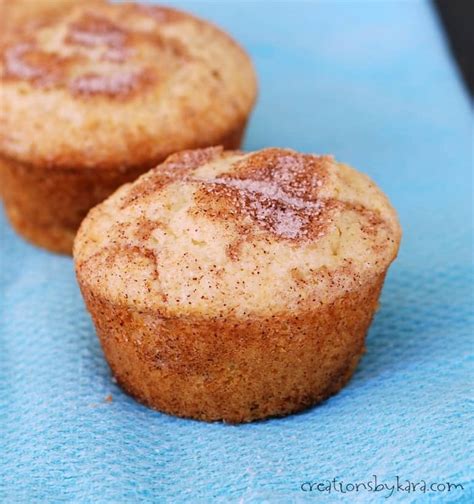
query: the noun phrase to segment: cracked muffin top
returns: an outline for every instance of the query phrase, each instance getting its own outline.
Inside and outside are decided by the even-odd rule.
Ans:
[[[205,146],[220,143],[221,139],[244,125],[256,97],[256,80],[249,57],[229,36],[209,23],[186,13],[165,7],[133,4],[86,3],[66,10],[64,15],[33,25],[27,32],[20,31],[2,43],[0,50],[0,154],[19,161],[36,165],[68,167],[104,167],[153,166],[171,153],[185,148]]]
[[[139,310],[158,310],[164,317],[183,316],[228,317],[275,316],[290,311],[303,312],[329,302],[384,273],[397,254],[401,232],[396,214],[385,196],[368,177],[343,164],[337,163],[332,157],[298,153],[292,150],[271,148],[251,153],[227,151],[214,147],[175,154],[133,183],[125,185],[104,202],[92,210],[83,223],[76,238],[74,254],[77,274],[99,296],[119,304],[132,305]]]

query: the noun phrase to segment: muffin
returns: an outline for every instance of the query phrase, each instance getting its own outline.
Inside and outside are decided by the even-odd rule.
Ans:
[[[227,151],[217,147],[177,153],[130,185],[125,185],[87,215],[75,239],[74,256],[78,282],[113,374],[124,390],[145,404],[166,413],[210,421],[219,420],[236,423],[288,414],[306,408],[337,392],[349,380],[363,352],[365,335],[376,309],[387,268],[397,255],[401,234],[396,214],[385,196],[368,177],[328,156],[301,154],[292,150],[272,148],[250,153]]]
[[[90,4],[86,2],[34,27],[25,34],[18,33],[0,50],[0,185],[7,215],[18,232],[34,243],[53,251],[70,253],[77,228],[89,209],[105,198],[118,187],[161,162],[171,153],[185,149],[219,145],[229,148],[238,148],[256,96],[256,80],[250,60],[243,50],[226,34],[207,22],[170,8],[129,4]]]

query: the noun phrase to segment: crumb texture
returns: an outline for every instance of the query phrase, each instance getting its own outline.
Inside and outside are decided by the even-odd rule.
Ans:
[[[176,154],[132,184],[124,186],[105,202],[92,210],[82,225],[75,242],[75,259],[80,283],[92,287],[96,294],[119,305],[132,305],[140,310],[155,310],[164,316],[249,317],[270,317],[289,312],[305,313],[317,306],[324,306],[382,275],[396,256],[400,238],[400,230],[396,214],[387,199],[369,178],[327,156],[301,154],[291,150],[271,148],[249,154],[215,147]]]

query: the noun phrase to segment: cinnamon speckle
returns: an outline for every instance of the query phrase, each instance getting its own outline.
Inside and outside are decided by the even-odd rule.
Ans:
[[[79,76],[70,82],[70,88],[74,95],[94,95],[101,94],[110,97],[114,97],[118,98],[132,93],[142,88],[144,83],[149,83],[153,82],[152,76],[144,70],[139,72],[133,71],[125,71],[114,73],[109,75],[96,73],[91,73]]]
[[[132,6],[109,5],[98,9],[99,13],[89,10],[80,12],[70,20],[46,27],[56,35],[62,34],[62,45],[56,50],[46,43],[40,26],[25,38],[20,38],[18,43],[5,48],[0,52],[1,65],[0,72],[5,80],[29,82],[33,86],[67,90],[77,98],[87,98],[98,96],[115,99],[133,98],[138,92],[144,93],[151,84],[160,84],[191,59],[188,48],[175,38],[165,36],[159,29],[163,23],[185,16],[172,10],[151,8],[137,9]],[[142,29],[139,23],[126,24],[122,19],[131,14],[137,20],[152,20],[152,25]]]
[[[69,29],[65,41],[70,44],[83,45],[88,47],[92,47],[100,45],[105,45],[111,47],[116,47],[123,46],[126,38],[126,32],[117,25],[107,18],[95,15],[89,12],[84,14],[80,19],[70,24]]]

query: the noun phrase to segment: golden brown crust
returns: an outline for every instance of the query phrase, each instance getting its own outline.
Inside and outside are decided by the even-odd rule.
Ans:
[[[34,27],[26,34],[20,32],[0,50],[0,99],[3,105],[0,111],[0,152],[13,159],[38,166],[108,168],[150,165],[160,161],[173,152],[184,149],[218,144],[222,138],[241,128],[246,121],[253,105],[256,93],[255,75],[249,57],[230,37],[212,25],[189,14],[158,6],[149,7],[130,4],[101,4],[90,6],[87,2],[43,25]]]
[[[210,421],[219,420],[234,423],[246,422],[273,416],[281,416],[312,406],[337,392],[349,380],[364,350],[364,338],[376,308],[384,276],[380,274],[358,291],[346,294],[323,307],[306,313],[289,314],[285,317],[243,319],[174,318],[162,318],[158,313],[138,311],[130,306],[120,306],[96,296],[91,288],[82,284],[82,292],[87,306],[92,316],[106,357],[118,382],[128,393],[149,406],[170,414]]]
[[[383,193],[367,177],[327,156],[303,154],[287,149],[266,149],[252,154],[213,148],[177,153],[130,185],[126,185],[89,213],[81,226],[73,248],[78,281],[112,371],[123,388],[144,403],[167,413],[200,419],[242,422],[291,413],[316,403],[338,391],[350,377],[363,351],[365,335],[374,313],[386,271],[398,252],[400,229],[396,215]]]

